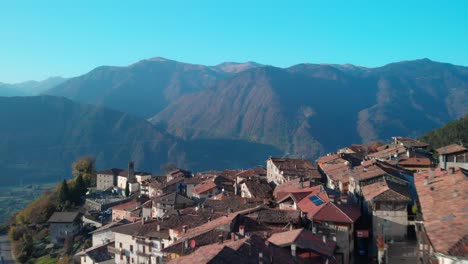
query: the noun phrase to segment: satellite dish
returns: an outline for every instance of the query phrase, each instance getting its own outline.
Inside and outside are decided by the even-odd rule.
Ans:
[[[196,242],[193,238],[190,242],[190,246],[193,250],[196,246]]]

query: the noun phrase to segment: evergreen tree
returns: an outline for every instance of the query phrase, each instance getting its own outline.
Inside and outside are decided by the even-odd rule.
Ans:
[[[64,179],[60,187],[58,195],[58,200],[59,204],[63,204],[70,199],[70,191],[66,180]]]
[[[128,197],[129,197],[130,193],[129,187],[129,183],[127,181],[125,191],[125,196]]]
[[[73,191],[73,201],[76,201],[74,202],[79,203],[81,199],[80,198],[85,195],[87,190],[85,182],[83,179],[83,177],[80,173],[75,180]]]

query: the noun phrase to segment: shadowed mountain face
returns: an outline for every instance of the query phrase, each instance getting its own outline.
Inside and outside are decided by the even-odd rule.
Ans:
[[[323,65],[303,64],[284,69],[269,67],[250,69],[219,81],[210,88],[183,96],[149,120],[157,126],[167,129],[170,133],[187,139],[214,138],[242,139],[274,146],[290,154],[312,157],[352,143],[386,139],[396,135],[416,137],[428,130],[435,128],[468,112],[468,68],[423,59],[391,64],[378,68],[365,68],[348,65]]]
[[[183,63],[160,58],[147,59],[126,67],[99,67],[84,75],[72,79],[52,89],[45,92],[45,94],[65,97],[77,101],[107,107],[111,109],[133,114],[140,117],[147,118],[153,116],[182,95],[202,90],[212,85],[217,81],[233,73],[256,66],[258,64],[230,64],[214,66],[213,67]]]
[[[237,140],[197,140],[186,142],[169,135],[159,130],[146,121],[135,116],[98,107],[76,103],[64,98],[48,96],[0,98],[0,167],[0,171],[7,173],[2,178],[3,184],[16,184],[20,181],[25,182],[56,181],[70,176],[70,164],[80,156],[90,155],[96,158],[97,168],[118,167],[125,167],[129,160],[135,161],[138,169],[157,173],[160,169],[160,165],[169,162],[175,162],[179,165],[195,171],[226,168],[234,165],[245,168],[263,163],[269,153],[276,154],[282,153],[273,147]]]

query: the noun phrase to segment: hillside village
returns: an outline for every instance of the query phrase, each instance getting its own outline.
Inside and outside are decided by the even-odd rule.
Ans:
[[[56,247],[84,235],[92,239],[89,247],[77,251],[73,259],[81,264],[100,263],[303,263],[343,264],[358,263],[460,263],[468,260],[468,227],[465,223],[468,167],[468,148],[455,144],[436,149],[439,156],[435,158],[430,145],[412,138],[394,137],[390,144],[352,145],[316,159],[315,163],[305,159],[273,157],[267,158],[265,166],[244,170],[229,170],[194,173],[178,168],[160,177],[135,169],[135,162],[129,162],[127,169],[111,168],[96,172],[96,186],[85,193],[83,207],[76,211],[55,211],[48,221],[50,240]]]

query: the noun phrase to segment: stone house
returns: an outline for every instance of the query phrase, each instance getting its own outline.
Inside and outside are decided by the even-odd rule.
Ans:
[[[376,182],[362,187],[362,191],[365,204],[364,208],[367,213],[372,216],[372,224],[374,237],[374,241],[376,241],[376,236],[380,234],[387,240],[401,241],[406,239],[407,235],[408,221],[408,206],[412,201],[410,191],[408,186],[399,184],[394,182],[383,179],[382,181]]]
[[[436,150],[439,155],[439,167],[442,169],[454,168],[458,167],[468,169],[468,149],[461,145],[453,144],[448,146],[442,147]]]
[[[117,186],[117,178],[119,174],[124,170],[116,168],[115,168],[111,168],[109,169],[96,172],[96,189],[99,190],[106,190],[113,187]]]
[[[56,212],[48,219],[50,238],[52,243],[57,244],[63,244],[67,238],[72,238],[80,232],[81,227],[80,212]]]
[[[299,178],[305,181],[313,181],[320,182],[322,177],[321,176],[317,169],[309,160],[305,159],[281,158],[269,158],[267,161],[267,181],[276,185],[281,184],[288,181]]]

